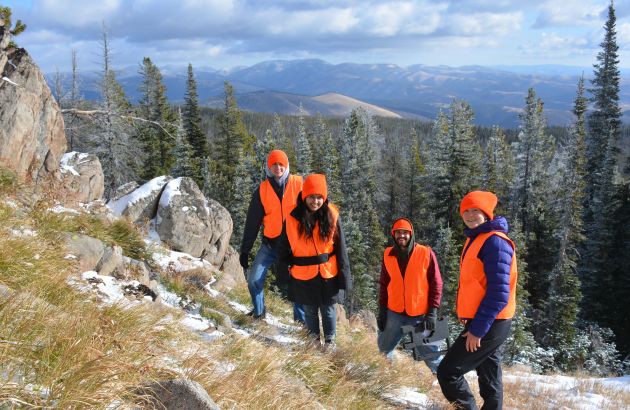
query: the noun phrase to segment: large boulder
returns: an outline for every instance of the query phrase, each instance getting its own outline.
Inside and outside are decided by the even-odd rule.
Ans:
[[[66,150],[66,141],[63,118],[59,107],[53,96],[40,70],[25,50],[10,45],[11,35],[8,28],[1,24],[0,29],[0,165],[14,170],[20,180],[35,180],[39,178],[53,175],[58,177],[60,158]]]
[[[60,163],[61,173],[63,184],[67,191],[75,201],[86,203],[101,199],[104,192],[104,177],[101,164],[97,156],[92,154],[73,152],[62,155]]]
[[[220,267],[221,273],[217,282],[212,286],[220,291],[227,291],[234,288],[241,283],[245,283],[245,277],[243,269],[239,261],[239,253],[230,246],[228,246],[223,263]]]
[[[220,410],[220,408],[211,398],[202,386],[197,382],[184,379],[172,379],[174,380],[159,381],[142,387],[137,390],[138,394],[148,401],[151,408],[158,408],[168,410]]]
[[[160,237],[171,249],[189,254],[194,257],[200,257],[206,248],[212,236],[212,231],[210,225],[210,210],[206,205],[206,199],[193,180],[187,177],[182,177],[170,181],[165,187],[160,197],[156,220],[156,230]]]
[[[217,267],[221,267],[224,262],[225,257],[229,244],[233,229],[233,222],[229,211],[218,202],[212,199],[207,199],[206,205],[209,212],[209,226],[211,231],[211,235],[208,243],[204,251],[204,258]]]
[[[153,219],[156,214],[160,195],[167,183],[173,179],[169,176],[159,176],[151,180],[137,188],[133,189],[137,184],[126,184],[120,187],[116,191],[116,195],[107,203],[107,207],[117,216],[122,216],[127,218],[133,222],[137,222],[144,219],[149,220]]]

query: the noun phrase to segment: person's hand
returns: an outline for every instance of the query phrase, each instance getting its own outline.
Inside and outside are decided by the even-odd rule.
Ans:
[[[239,257],[239,261],[244,270],[247,270],[249,266],[249,254],[247,253],[241,253]]]
[[[437,317],[437,308],[433,307],[431,307],[425,318],[425,326],[426,330],[433,331],[434,331],[436,327]]]
[[[379,311],[377,319],[377,327],[380,332],[383,332],[385,328],[387,319],[387,310],[383,308],[380,308]]]
[[[477,349],[481,347],[481,338],[474,335],[468,331],[461,335],[461,337],[466,337],[466,350],[471,353],[476,351]]]

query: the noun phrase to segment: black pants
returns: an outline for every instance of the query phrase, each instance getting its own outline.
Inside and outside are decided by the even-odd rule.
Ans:
[[[480,394],[484,401],[483,409],[501,409],[503,397],[502,375],[500,362],[502,354],[500,348],[508,336],[511,325],[511,320],[495,320],[488,332],[481,340],[481,347],[474,352],[466,352],[466,338],[460,335],[450,348],[438,368],[437,377],[441,388],[446,399],[458,408],[471,409],[477,409],[474,397],[464,377],[467,372],[475,369],[478,376]]]

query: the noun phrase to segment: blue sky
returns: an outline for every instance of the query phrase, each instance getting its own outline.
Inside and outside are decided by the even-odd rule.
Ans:
[[[467,65],[532,65],[555,64],[592,67],[602,38],[608,0],[423,0],[403,1],[349,0],[73,0],[0,0],[1,4],[13,8],[14,19],[21,18],[29,28],[15,40],[27,49],[44,71],[69,71],[72,47],[77,50],[80,71],[95,70],[99,67],[99,42],[104,21],[112,46],[114,67],[137,66],[146,55],[161,67],[187,65],[225,69],[272,59],[320,58],[333,63],[391,63],[403,66],[415,64],[460,66]],[[615,4],[621,67],[630,68],[630,0],[616,0]]]

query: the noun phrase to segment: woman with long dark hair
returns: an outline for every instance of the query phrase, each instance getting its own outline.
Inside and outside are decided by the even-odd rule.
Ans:
[[[305,180],[295,208],[286,219],[286,238],[281,249],[281,255],[288,259],[290,274],[288,296],[291,301],[304,305],[306,326],[309,332],[319,341],[320,337],[320,326],[319,313],[321,313],[325,347],[333,347],[336,333],[336,310],[335,303],[343,303],[343,290],[350,293],[352,284],[346,245],[337,208],[328,200],[326,178],[321,174],[310,174]]]

